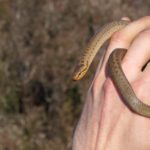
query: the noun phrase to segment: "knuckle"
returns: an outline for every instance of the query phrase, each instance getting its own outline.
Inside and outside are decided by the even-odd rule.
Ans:
[[[141,34],[142,39],[144,37],[149,39],[150,37],[150,29],[146,30],[144,30]]]
[[[93,98],[97,97],[98,94],[99,96],[100,87],[100,83],[99,78],[96,78],[93,82],[91,88],[89,89],[90,91],[90,93],[92,93]]]
[[[119,43],[122,42],[124,40],[124,36],[122,32],[120,31],[119,31],[115,33],[114,34],[111,39],[111,43],[115,43],[114,44],[116,43],[117,45],[119,41]]]
[[[137,80],[132,84],[132,86],[137,97],[140,101],[144,103],[149,105],[150,103],[149,99],[148,98],[150,94],[149,91],[150,88],[148,83],[146,79],[145,81],[145,78],[141,78]]]
[[[142,16],[142,21],[150,21],[150,16],[144,16],[143,18]]]
[[[132,87],[134,91],[138,98],[142,98],[141,97],[143,94],[143,87],[140,85],[142,85],[142,81],[140,80],[135,81],[133,84],[132,82]]]
[[[103,85],[103,87],[104,93],[108,94],[111,93],[112,93],[112,92],[114,88],[113,89],[113,84],[111,80],[109,79],[111,78],[107,78]]]
[[[113,87],[112,80],[111,82],[110,78],[106,78],[102,85],[98,84],[101,82],[99,80],[95,80],[92,84],[91,89],[90,87],[90,92],[92,95],[93,99],[95,99],[101,92],[104,93],[106,93],[104,94],[109,96],[110,94],[110,92],[111,94],[114,88]]]

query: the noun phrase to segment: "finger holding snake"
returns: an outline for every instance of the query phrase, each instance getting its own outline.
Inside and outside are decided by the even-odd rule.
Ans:
[[[114,49],[119,48],[123,48],[128,49],[133,41],[136,37],[139,34],[144,30],[149,29],[150,27],[150,16],[147,16],[140,19],[136,20],[132,22],[129,22],[129,24],[120,30],[114,33],[111,38],[110,43],[106,51],[105,58],[102,64],[102,69],[100,70],[101,67],[99,66],[96,73],[96,74],[95,78],[97,75],[101,77],[96,79],[101,81],[101,79],[100,79],[105,73],[105,69],[107,62],[108,59],[110,54]],[[126,62],[127,64],[127,66],[130,61],[133,61],[133,59],[129,59],[132,54],[130,54],[130,51],[128,51],[125,56],[122,63]],[[136,70],[133,73],[131,69],[131,72],[128,72],[128,76],[129,80],[133,80],[131,79],[134,78]],[[135,64],[133,64],[133,67],[135,67]],[[132,64],[133,63],[129,64],[132,65]],[[126,18],[125,20],[127,20]],[[117,48],[116,46],[117,44]],[[129,60],[129,62],[127,61]]]
[[[95,36],[89,43],[86,49],[85,53],[81,59],[75,71],[73,79],[78,80],[82,78],[88,70],[92,61],[96,54],[99,49],[103,45],[105,41],[111,37],[113,33],[125,27],[126,27],[123,32],[124,32],[128,35],[123,39],[122,39],[119,32],[115,35],[119,35],[119,39],[125,43],[124,47],[118,47],[120,50],[116,52],[116,50],[110,55],[109,53],[109,49],[106,54],[106,58],[108,57],[108,53],[110,56],[108,61],[108,64],[111,76],[116,87],[124,101],[132,111],[138,114],[146,117],[150,117],[150,106],[147,105],[143,103],[137,98],[135,93],[131,86],[122,69],[121,65],[121,61],[125,55],[129,50],[123,48],[126,47],[130,47],[131,43],[138,34],[144,29],[145,29],[145,25],[139,24],[133,34],[124,31],[128,28],[131,27],[133,28],[134,23],[130,23],[128,26],[129,22],[121,20],[123,21],[113,22],[103,27],[100,32],[98,32]],[[104,69],[103,68],[106,68],[106,62],[104,61],[105,66],[104,64],[102,67],[102,73],[104,73]],[[131,72],[133,76],[135,72],[133,73]],[[101,86],[103,82],[101,82],[100,86]],[[114,37],[112,41],[114,41]],[[128,31],[130,31],[129,28]],[[104,76],[104,75],[105,74],[101,75]]]

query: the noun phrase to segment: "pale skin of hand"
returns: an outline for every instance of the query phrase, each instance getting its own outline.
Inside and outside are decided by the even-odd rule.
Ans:
[[[129,25],[120,31],[114,34],[111,40],[106,53],[104,60],[100,63],[93,81],[89,90],[87,96],[81,116],[74,133],[73,140],[72,149],[75,150],[150,150],[150,118],[143,117],[136,114],[130,111],[128,107],[124,104],[113,84],[112,80],[109,76],[108,69],[106,72],[106,66],[108,58],[111,52],[116,48],[127,48],[128,51],[122,62],[122,67],[138,98],[146,104],[150,104],[150,65],[147,66],[143,72],[141,72],[142,66],[149,60],[150,56],[150,16],[146,16],[130,23]]]

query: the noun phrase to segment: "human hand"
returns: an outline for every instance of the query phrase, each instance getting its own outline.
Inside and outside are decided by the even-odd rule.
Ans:
[[[138,98],[145,103],[150,103],[148,100],[150,99],[150,76],[149,78],[150,70],[150,65],[148,65],[142,73],[141,69],[144,65],[150,58],[150,46],[149,42],[150,36],[150,17],[148,16],[132,22],[120,31],[114,34],[112,38],[105,57],[104,61],[100,64],[98,68],[94,79],[88,92],[87,96],[81,116],[74,134],[73,143],[73,150],[138,150],[150,150],[150,144],[148,139],[150,139],[150,118],[146,118],[138,115],[130,111],[129,109],[123,102],[115,88],[111,80],[106,72],[106,66],[108,58],[111,52],[116,48],[127,48],[128,51],[122,62],[122,67]]]

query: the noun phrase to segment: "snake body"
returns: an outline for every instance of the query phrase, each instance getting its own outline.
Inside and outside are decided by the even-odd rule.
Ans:
[[[120,20],[122,21],[115,21],[108,24],[103,27],[102,28],[90,41],[84,51],[84,53],[79,61],[79,62],[75,69],[73,76],[73,80],[78,80],[82,79],[84,75],[85,75],[89,68],[94,58],[98,51],[102,46],[113,34],[115,32],[125,27],[128,23],[128,21]]]
[[[110,73],[110,74],[115,85],[120,94],[127,105],[132,111],[142,116],[149,117],[150,117],[150,106],[145,104],[138,99],[124,73],[122,70],[120,63],[127,51],[126,49],[115,49],[111,54],[108,60],[108,66]],[[75,69],[73,77],[73,80],[81,80],[88,70],[95,56],[101,47],[105,42],[107,40],[112,36],[114,32],[118,31],[123,28],[128,24],[128,21],[126,21],[120,20],[122,21],[118,21],[112,22],[106,25],[91,39],[84,52],[84,53]]]
[[[108,65],[110,73],[114,83],[117,88],[117,89],[122,97],[125,101],[125,102],[132,111],[142,116],[149,117],[150,117],[150,106],[145,104],[137,98],[137,97],[131,86],[124,73],[121,67],[121,61],[126,53],[128,51],[125,49],[115,49],[110,55],[110,56],[108,60]]]

